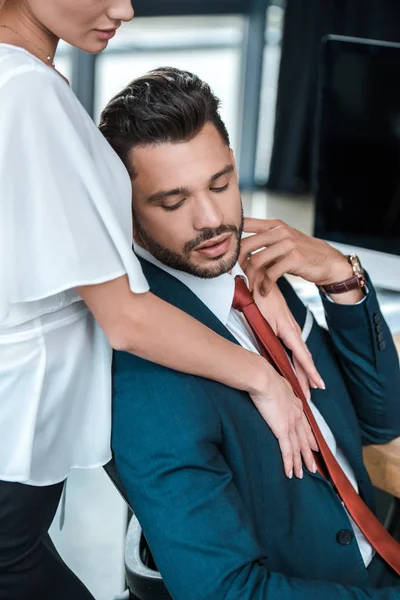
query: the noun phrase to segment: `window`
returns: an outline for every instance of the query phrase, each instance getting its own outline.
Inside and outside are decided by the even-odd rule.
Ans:
[[[284,9],[275,2],[268,7],[267,12],[266,43],[264,52],[263,71],[263,80],[261,93],[260,114],[256,161],[255,178],[257,184],[265,184],[268,178],[272,150],[275,119],[275,109],[281,53],[281,42],[283,29],[284,15]]]
[[[119,34],[104,53],[97,58],[95,117],[97,123],[102,107],[131,80],[159,66],[171,66],[191,71],[209,83],[215,93],[222,101],[221,113],[231,137],[232,147],[236,150],[238,145],[239,107],[239,98],[244,17],[236,15],[226,16],[164,17],[144,17],[135,19],[121,28]]]

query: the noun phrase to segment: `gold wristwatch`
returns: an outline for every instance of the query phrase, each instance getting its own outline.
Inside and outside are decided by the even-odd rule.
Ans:
[[[353,270],[353,276],[341,282],[331,284],[327,284],[322,286],[318,286],[319,291],[324,294],[338,294],[365,287],[365,274],[357,255],[352,254],[346,257]]]

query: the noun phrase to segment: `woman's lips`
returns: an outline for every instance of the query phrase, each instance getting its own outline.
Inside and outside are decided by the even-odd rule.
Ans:
[[[102,40],[108,40],[112,39],[115,35],[116,33],[116,29],[111,29],[113,30],[95,30],[98,37]]]
[[[215,243],[211,240],[206,244],[213,244],[198,248],[195,252],[199,252],[202,255],[208,258],[216,258],[224,254],[229,250],[232,234],[228,236],[223,238],[222,240]]]

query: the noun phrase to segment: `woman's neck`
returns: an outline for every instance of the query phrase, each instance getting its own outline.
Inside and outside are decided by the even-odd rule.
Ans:
[[[0,13],[0,42],[9,43],[13,45],[18,46],[28,51],[48,65],[53,65],[59,39],[40,23],[31,12],[24,2],[9,3],[7,1]]]

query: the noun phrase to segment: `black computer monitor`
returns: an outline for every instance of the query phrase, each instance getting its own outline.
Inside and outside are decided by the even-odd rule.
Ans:
[[[322,56],[319,82],[313,183],[316,205],[314,235],[333,243],[346,253],[356,252],[377,284],[389,289],[400,289],[400,44],[330,35],[322,40]]]

